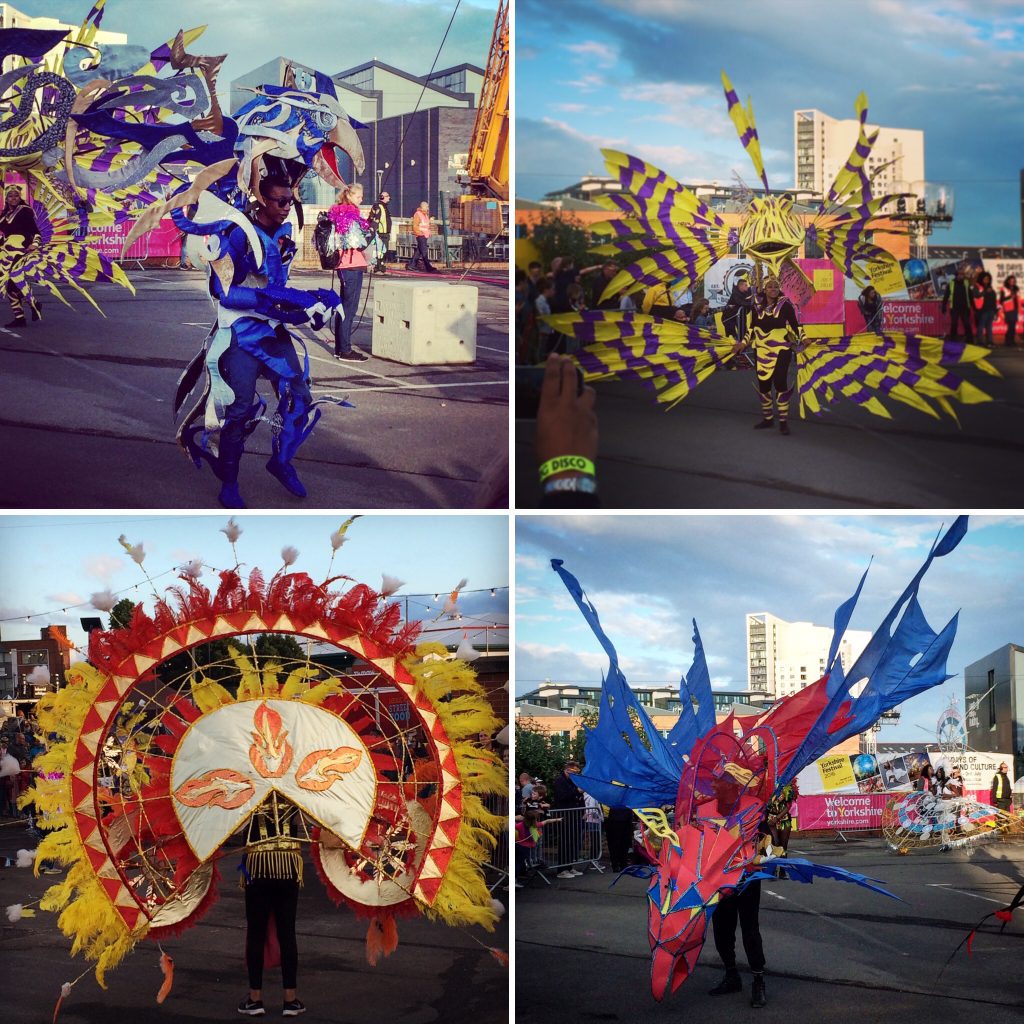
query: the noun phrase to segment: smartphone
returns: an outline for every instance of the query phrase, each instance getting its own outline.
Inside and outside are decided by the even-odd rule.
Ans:
[[[545,372],[545,366],[526,366],[516,365],[515,370],[515,419],[536,420]],[[582,371],[576,366],[576,391],[577,397],[582,393],[584,382]]]

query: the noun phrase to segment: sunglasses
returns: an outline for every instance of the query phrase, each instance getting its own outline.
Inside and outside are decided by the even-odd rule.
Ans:
[[[267,205],[276,205],[278,208],[285,209],[293,205],[295,201],[294,197],[290,195],[286,197],[275,198],[271,197],[263,197]]]

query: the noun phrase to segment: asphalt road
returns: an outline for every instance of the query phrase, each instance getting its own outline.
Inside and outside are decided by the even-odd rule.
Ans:
[[[4,468],[1,505],[13,508],[217,508],[218,483],[208,468],[198,472],[177,446],[171,409],[177,378],[206,335],[213,318],[203,275],[194,271],[150,270],[130,273],[138,295],[107,285],[91,290],[107,318],[101,316],[79,297],[70,309],[51,299],[45,303],[44,320],[17,331],[0,328],[0,426],[3,430]],[[337,362],[329,332],[299,331],[309,346],[314,395],[345,396],[355,409],[326,407],[321,421],[294,463],[310,494],[304,501],[291,497],[263,468],[270,451],[270,427],[260,425],[241,464],[240,486],[250,508],[481,508],[484,479],[497,459],[508,461],[508,291],[506,286],[475,282],[480,290],[476,363],[412,367],[374,357],[363,363]],[[370,352],[372,295],[353,335],[356,346]],[[299,271],[292,279],[300,287],[329,287],[329,275]],[[496,507],[508,507],[503,490]]]
[[[491,934],[478,927],[464,930],[419,919],[400,921],[398,950],[371,968],[365,958],[366,925],[349,911],[332,907],[308,861],[298,910],[299,996],[308,1008],[302,1021],[406,1024],[500,1024],[508,1020],[509,974],[480,943],[508,951],[507,916]],[[229,855],[222,863],[221,896],[201,922],[163,946],[176,963],[172,993],[161,1006],[154,1001],[162,980],[157,947],[145,941],[107,977],[107,991],[100,990],[91,972],[78,982],[60,1010],[59,1024],[183,1024],[196,1021],[243,1020],[235,1010],[248,988],[244,964],[245,912],[234,869],[237,858]],[[13,1024],[49,1024],[62,983],[78,978],[88,963],[68,955],[70,942],[59,933],[54,915],[41,913],[12,924],[0,915],[0,972],[4,1020]],[[34,878],[29,869],[0,869],[0,908],[40,895],[60,876]],[[265,1019],[281,1019],[280,971],[276,967],[266,972],[264,986]],[[20,826],[0,825],[0,855],[12,856],[19,846],[31,845]],[[499,888],[494,895],[508,905],[508,892]]]
[[[759,416],[752,371],[717,372],[670,412],[657,404],[651,393],[638,384],[605,381],[596,385],[600,436],[598,474],[602,507],[670,509],[701,508],[1019,508],[1024,505],[1024,350],[995,350],[991,360],[1004,376],[998,379],[969,370],[966,376],[997,400],[973,406],[956,406],[961,428],[946,417],[938,421],[896,402],[886,402],[893,418],[887,421],[840,400],[823,416],[802,420],[794,413],[791,436],[783,437],[776,430],[752,431]],[[539,498],[533,449],[534,423],[520,420],[516,425],[516,507],[537,508]]]
[[[787,881],[763,882],[760,922],[766,957],[767,1008],[754,1010],[749,1005],[750,978],[739,938],[736,949],[745,992],[717,998],[706,994],[721,978],[721,965],[709,935],[695,972],[674,995],[657,1004],[650,993],[645,881],[625,876],[611,889],[612,875],[591,872],[570,881],[553,878],[549,888],[538,879],[516,892],[516,957],[517,1017],[524,1022],[555,1021],[564,1024],[623,1021],[632,1024],[691,1021],[707,1024],[819,1022],[823,1024],[1002,1022],[1020,1021],[1024,1015],[1024,921],[1021,914],[1002,936],[990,927],[976,937],[971,958],[961,951],[939,979],[937,975],[951,952],[984,914],[1009,902],[1024,880],[1024,843],[993,843],[969,855],[962,851],[896,857],[878,839],[855,838],[848,844],[795,837],[790,852],[820,863],[829,863],[879,879],[904,902],[900,903],[850,884],[820,880],[809,886]]]

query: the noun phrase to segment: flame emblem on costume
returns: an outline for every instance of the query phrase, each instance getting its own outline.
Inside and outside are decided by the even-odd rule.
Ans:
[[[235,809],[242,806],[254,796],[255,789],[251,781],[240,773],[231,769],[221,768],[215,769],[185,783],[175,791],[175,798],[181,803],[190,807],[219,807],[227,809]]]
[[[342,746],[333,750],[325,749],[313,751],[303,759],[295,775],[296,784],[302,789],[317,792],[325,791],[344,775],[353,771],[359,766],[362,758],[362,752],[355,748]]]
[[[289,733],[284,729],[281,715],[264,703],[260,704],[254,715],[253,743],[249,746],[249,760],[262,778],[280,778],[287,772],[293,761],[293,748],[286,738]]]

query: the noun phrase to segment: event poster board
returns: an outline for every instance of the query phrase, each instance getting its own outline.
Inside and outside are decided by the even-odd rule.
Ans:
[[[929,764],[935,769],[944,767],[948,776],[953,767],[959,766],[963,774],[966,794],[982,802],[988,802],[991,780],[1001,762],[1012,766],[1012,758],[992,752],[937,753],[922,750],[899,755],[873,754],[835,754],[819,759],[798,773],[797,819],[800,830],[880,828],[882,810],[891,796],[911,791],[924,766]]]
[[[180,258],[182,233],[170,219],[163,219],[155,229],[133,243],[126,258]],[[113,259],[120,259],[125,241],[135,223],[129,220],[114,224],[104,225],[93,229],[88,236],[88,242],[93,249],[103,255]]]
[[[877,829],[881,827],[882,813],[890,797],[886,793],[855,794],[801,795],[798,800],[797,816],[799,829],[803,831],[818,830]]]
[[[713,310],[724,307],[741,275],[745,274],[753,281],[754,269],[752,261],[737,257],[725,257],[711,266],[703,279],[704,289],[704,297],[708,299]]]
[[[943,337],[946,332],[948,318],[941,313],[941,302],[934,300],[920,301],[885,298],[884,303],[884,328],[889,331],[920,334],[938,337]],[[845,319],[847,333],[854,334],[865,330],[865,322],[856,301],[846,300],[845,305],[846,315]]]

